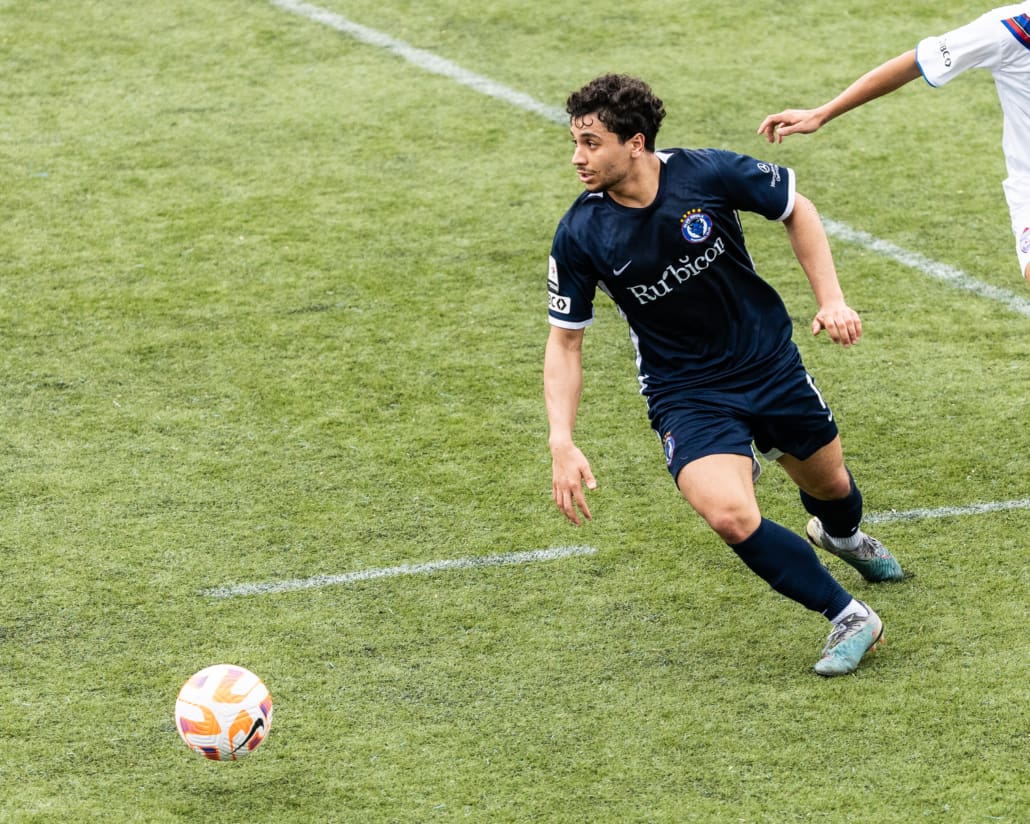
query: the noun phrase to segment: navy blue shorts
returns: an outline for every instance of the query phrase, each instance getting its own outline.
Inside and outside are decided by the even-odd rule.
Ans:
[[[680,397],[664,396],[661,400],[661,411],[652,417],[652,426],[661,438],[668,468],[674,480],[687,463],[712,454],[736,454],[751,457],[753,441],[758,451],[772,460],[786,453],[803,461],[837,437],[838,430],[831,411],[798,358],[746,388],[730,390],[694,389],[684,391]]]

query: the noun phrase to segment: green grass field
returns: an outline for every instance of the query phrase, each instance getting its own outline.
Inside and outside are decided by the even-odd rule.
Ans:
[[[971,16],[965,5],[875,1],[831,12],[825,3],[500,2],[319,0],[320,7],[560,110],[568,92],[602,71],[628,71],[649,79],[670,110],[660,144],[728,147],[790,166],[823,215],[1010,293],[1011,302],[969,293],[855,242],[832,240],[845,292],[864,320],[865,339],[847,352],[807,333],[814,303],[780,226],[744,216],[757,266],[788,301],[805,361],[834,409],[876,533],[913,575],[903,584],[870,586],[832,557],[826,564],[884,617],[889,644],[850,677],[825,681],[811,672],[829,625],[768,589],[693,514],[668,479],[637,388],[627,330],[607,304],[586,337],[586,389],[576,434],[601,484],[590,500],[596,519],[577,531],[553,508],[541,386],[546,258],[555,223],[578,192],[566,129],[552,118],[462,84],[391,51],[270,2],[0,2],[0,215],[0,404],[0,822],[57,822],[1025,822],[1030,814],[1028,405],[1030,292],[1018,274],[1002,190],[1001,114],[989,75],[974,73],[937,92],[914,84],[811,135],[769,147],[754,132],[766,112],[820,102],[869,67]],[[274,725],[262,749],[240,764],[207,763],[184,748],[171,717],[178,688],[195,670],[226,660],[261,674],[275,699]],[[211,589],[382,570],[452,559],[460,568],[225,598]],[[764,514],[800,531],[806,517],[784,473],[770,466],[758,486]],[[586,552],[537,563],[475,565],[474,559],[565,546]]]

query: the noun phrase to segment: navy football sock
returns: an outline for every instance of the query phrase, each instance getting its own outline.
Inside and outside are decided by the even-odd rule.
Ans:
[[[731,547],[750,569],[762,578],[777,592],[827,617],[837,615],[850,603],[852,597],[832,576],[819,560],[813,549],[804,538],[774,522],[763,518],[758,529],[742,542]]]
[[[820,520],[826,533],[835,538],[849,538],[857,532],[861,521],[863,509],[863,500],[862,495],[849,471],[851,486],[849,494],[842,499],[830,500],[819,500],[801,490],[800,495],[805,510]]]

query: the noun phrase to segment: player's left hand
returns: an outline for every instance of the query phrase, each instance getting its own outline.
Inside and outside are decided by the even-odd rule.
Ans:
[[[821,307],[812,322],[812,335],[818,335],[821,330],[825,329],[833,342],[848,347],[858,342],[862,334],[861,320],[858,314],[845,303],[841,302]]]

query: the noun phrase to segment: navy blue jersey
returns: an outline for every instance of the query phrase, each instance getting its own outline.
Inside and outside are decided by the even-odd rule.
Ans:
[[[667,393],[703,387],[731,389],[749,384],[782,360],[796,356],[790,319],[779,295],[756,272],[745,242],[737,210],[752,211],[772,220],[786,219],[794,209],[794,171],[728,151],[671,149],[656,153],[662,162],[658,192],[653,204],[641,209],[621,206],[605,193],[582,193],[561,220],[553,240],[548,279],[550,324],[565,328],[584,328],[593,322],[593,301],[598,287],[612,298],[627,321],[637,354],[641,390],[651,405]]]

